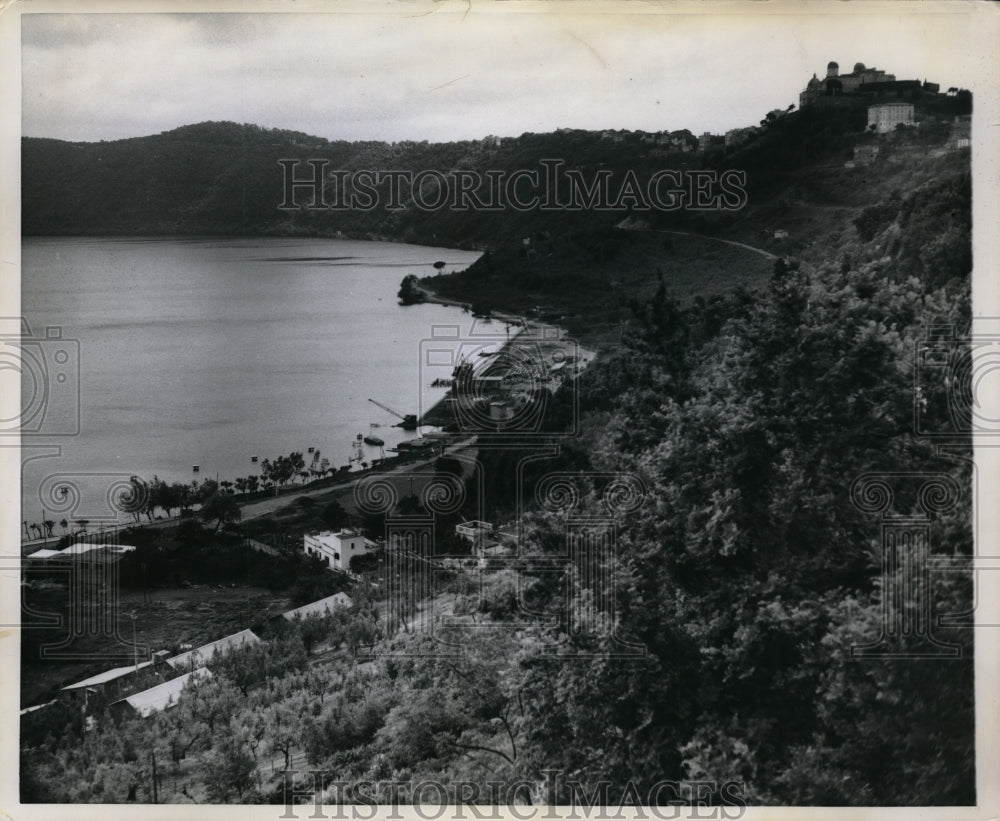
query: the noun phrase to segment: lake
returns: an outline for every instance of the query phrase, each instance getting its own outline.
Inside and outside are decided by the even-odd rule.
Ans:
[[[94,523],[110,515],[106,490],[132,474],[175,481],[210,478],[229,479],[260,472],[250,456],[271,457],[299,450],[309,462],[308,447],[318,448],[333,466],[347,465],[357,433],[378,435],[388,447],[415,434],[390,426],[399,420],[367,401],[370,397],[403,414],[425,410],[445,392],[420,377],[420,346],[436,324],[468,326],[472,318],[458,308],[433,305],[399,306],[395,295],[405,274],[433,275],[435,261],[445,261],[445,271],[466,269],[480,253],[390,243],[309,239],[163,239],[25,238],[22,250],[22,311],[38,344],[31,349],[49,366],[48,410],[35,424],[40,435],[24,437],[23,519],[40,523],[43,518],[88,518]],[[79,346],[79,435],[57,435],[73,431],[76,340]],[[59,483],[72,486],[78,497],[70,501],[52,492]],[[32,388],[25,374],[22,410],[29,405]],[[62,341],[43,338],[52,326],[61,327]],[[378,448],[364,447],[366,458],[379,457]],[[55,357],[65,350],[70,358],[57,367]],[[58,369],[68,375],[58,386],[53,379]]]

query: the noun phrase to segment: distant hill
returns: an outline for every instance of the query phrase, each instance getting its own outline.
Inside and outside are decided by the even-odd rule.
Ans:
[[[376,237],[467,247],[487,244],[504,235],[533,231],[539,214],[512,211],[476,213],[442,208],[430,211],[418,209],[404,191],[403,210],[278,210],[284,199],[284,171],[278,160],[299,160],[296,179],[312,173],[308,160],[327,160],[329,201],[336,202],[332,172],[391,169],[448,173],[457,168],[481,174],[493,169],[507,175],[518,169],[539,169],[539,158],[558,157],[589,175],[600,169],[634,168],[639,173],[701,164],[695,153],[662,146],[638,133],[615,134],[613,138],[594,132],[572,131],[504,139],[433,144],[425,143],[337,142],[295,132],[264,129],[256,126],[208,122],[146,137],[95,143],[72,143],[48,139],[22,139],[22,234],[27,235],[290,235]],[[697,142],[689,132],[674,132],[674,139],[693,147]],[[312,201],[308,190],[296,190],[296,202],[303,205]],[[434,187],[435,179],[425,180],[424,192]],[[574,214],[569,222],[579,223],[581,214]],[[380,186],[388,201],[388,185]]]
[[[488,250],[492,253],[466,274],[425,279],[424,286],[449,297],[469,301],[473,292],[489,305],[560,316],[567,325],[593,329],[602,322],[611,334],[633,299],[650,296],[662,274],[681,297],[710,296],[740,285],[753,288],[769,274],[774,257],[798,257],[813,264],[844,253],[856,231],[851,224],[867,209],[877,209],[942,180],[969,176],[969,150],[955,150],[953,112],[926,108],[916,128],[878,136],[867,131],[864,101],[829,108],[817,107],[765,119],[744,145],[726,148],[717,143],[703,154],[690,130],[658,133],[572,130],[452,143],[332,141],[307,134],[225,122],[207,122],[139,138],[90,144],[24,137],[22,144],[22,234],[27,235],[186,235],[339,236]],[[739,173],[745,200],[730,200],[731,209],[645,208],[627,195],[629,174],[641,190],[665,171],[664,192],[678,179],[689,185],[696,174]],[[569,204],[568,174],[595,191],[607,181],[612,209],[580,201],[581,208],[546,208],[545,195],[525,208],[512,207],[504,198],[526,196],[532,185],[501,191],[514,175],[531,173],[542,183],[551,171],[556,175],[555,205]],[[379,196],[375,207],[309,209],[311,191],[295,189],[293,209],[280,209],[286,194],[283,161],[297,161],[296,180],[313,174],[309,161],[324,163],[326,205],[351,196]],[[478,210],[435,207],[442,178],[455,196],[458,172],[472,172],[482,181],[470,194],[489,204],[502,194],[503,208]],[[343,180],[360,171],[409,171],[422,186],[402,184],[397,209],[390,208],[390,185],[344,187]],[[855,149],[877,150],[874,161],[854,163]]]
[[[884,270],[893,277],[915,276],[932,285],[967,276],[971,268],[971,186],[969,149],[957,147],[955,136],[962,128],[949,117],[929,118],[917,128],[879,136],[866,131],[864,105],[806,110],[781,117],[756,138],[735,150],[713,149],[700,163],[706,168],[742,170],[746,175],[747,202],[741,210],[727,211],[614,214],[588,224],[553,229],[538,216],[537,230],[516,241],[494,243],[489,253],[464,272],[423,277],[420,285],[446,298],[478,301],[480,310],[508,309],[552,319],[590,342],[614,344],[623,322],[635,314],[632,305],[652,299],[661,277],[672,294],[683,301],[711,299],[739,287],[754,291],[768,280],[779,257],[811,269],[832,262],[844,269]]]

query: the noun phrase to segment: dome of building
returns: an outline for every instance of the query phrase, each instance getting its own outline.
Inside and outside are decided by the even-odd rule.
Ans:
[[[855,64],[853,70],[856,74],[862,72],[866,70],[866,66],[863,63],[859,62]]]
[[[831,61],[830,63],[829,61],[827,68],[830,69],[839,69],[839,66],[837,62],[833,61]]]

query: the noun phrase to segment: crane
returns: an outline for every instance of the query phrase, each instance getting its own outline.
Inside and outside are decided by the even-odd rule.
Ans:
[[[405,430],[416,430],[417,426],[417,419],[415,414],[402,414],[395,410],[369,397],[368,401],[374,404],[378,407],[401,419],[397,426]]]

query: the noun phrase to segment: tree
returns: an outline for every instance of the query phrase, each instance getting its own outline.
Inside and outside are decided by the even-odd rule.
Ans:
[[[203,505],[210,498],[218,493],[220,487],[219,482],[213,479],[206,479],[195,489],[195,500]]]
[[[247,748],[245,740],[240,739],[231,727],[227,725],[223,730],[221,739],[216,742],[211,766],[205,769],[205,782],[209,798],[215,803],[228,803],[234,798],[242,800],[256,781],[256,765],[253,757]]]
[[[424,301],[424,294],[418,283],[418,276],[411,274],[403,278],[397,297],[398,296],[401,305],[410,305],[419,303]]]
[[[170,485],[155,475],[149,485],[149,513],[154,514],[157,507],[162,509],[166,518],[170,518],[172,509],[181,506],[176,484]]]
[[[239,521],[241,517],[241,509],[239,504],[232,495],[216,492],[204,501],[201,510],[201,516],[205,522],[216,521],[215,531],[217,532],[223,524]]]
[[[311,655],[313,648],[317,643],[331,635],[337,623],[337,615],[327,612],[322,614],[311,613],[304,618],[296,618],[294,624],[301,638],[307,654]]]
[[[177,482],[170,485],[170,496],[182,513],[190,510],[194,502],[194,497],[192,487],[184,483]]]
[[[305,462],[301,452],[294,452],[287,456],[279,456],[273,461],[265,458],[261,462],[261,470],[263,477],[277,489],[285,484],[294,476],[298,475],[305,468]]]
[[[53,537],[53,529],[56,523],[52,520],[44,520],[43,524],[45,528],[47,537]]]
[[[321,511],[320,516],[324,523],[332,530],[338,530],[349,522],[349,515],[342,505],[335,499],[329,502]]]
[[[151,495],[149,486],[144,480],[134,475],[129,478],[129,490],[120,496],[118,500],[118,508],[123,512],[130,513],[137,523],[143,511],[149,514],[151,509],[150,504]]]
[[[284,770],[289,771],[291,764],[291,754],[294,747],[302,744],[305,733],[305,725],[309,722],[310,716],[307,693],[301,691],[292,697],[270,705],[264,712],[262,717],[269,749],[282,754],[284,762]]]

